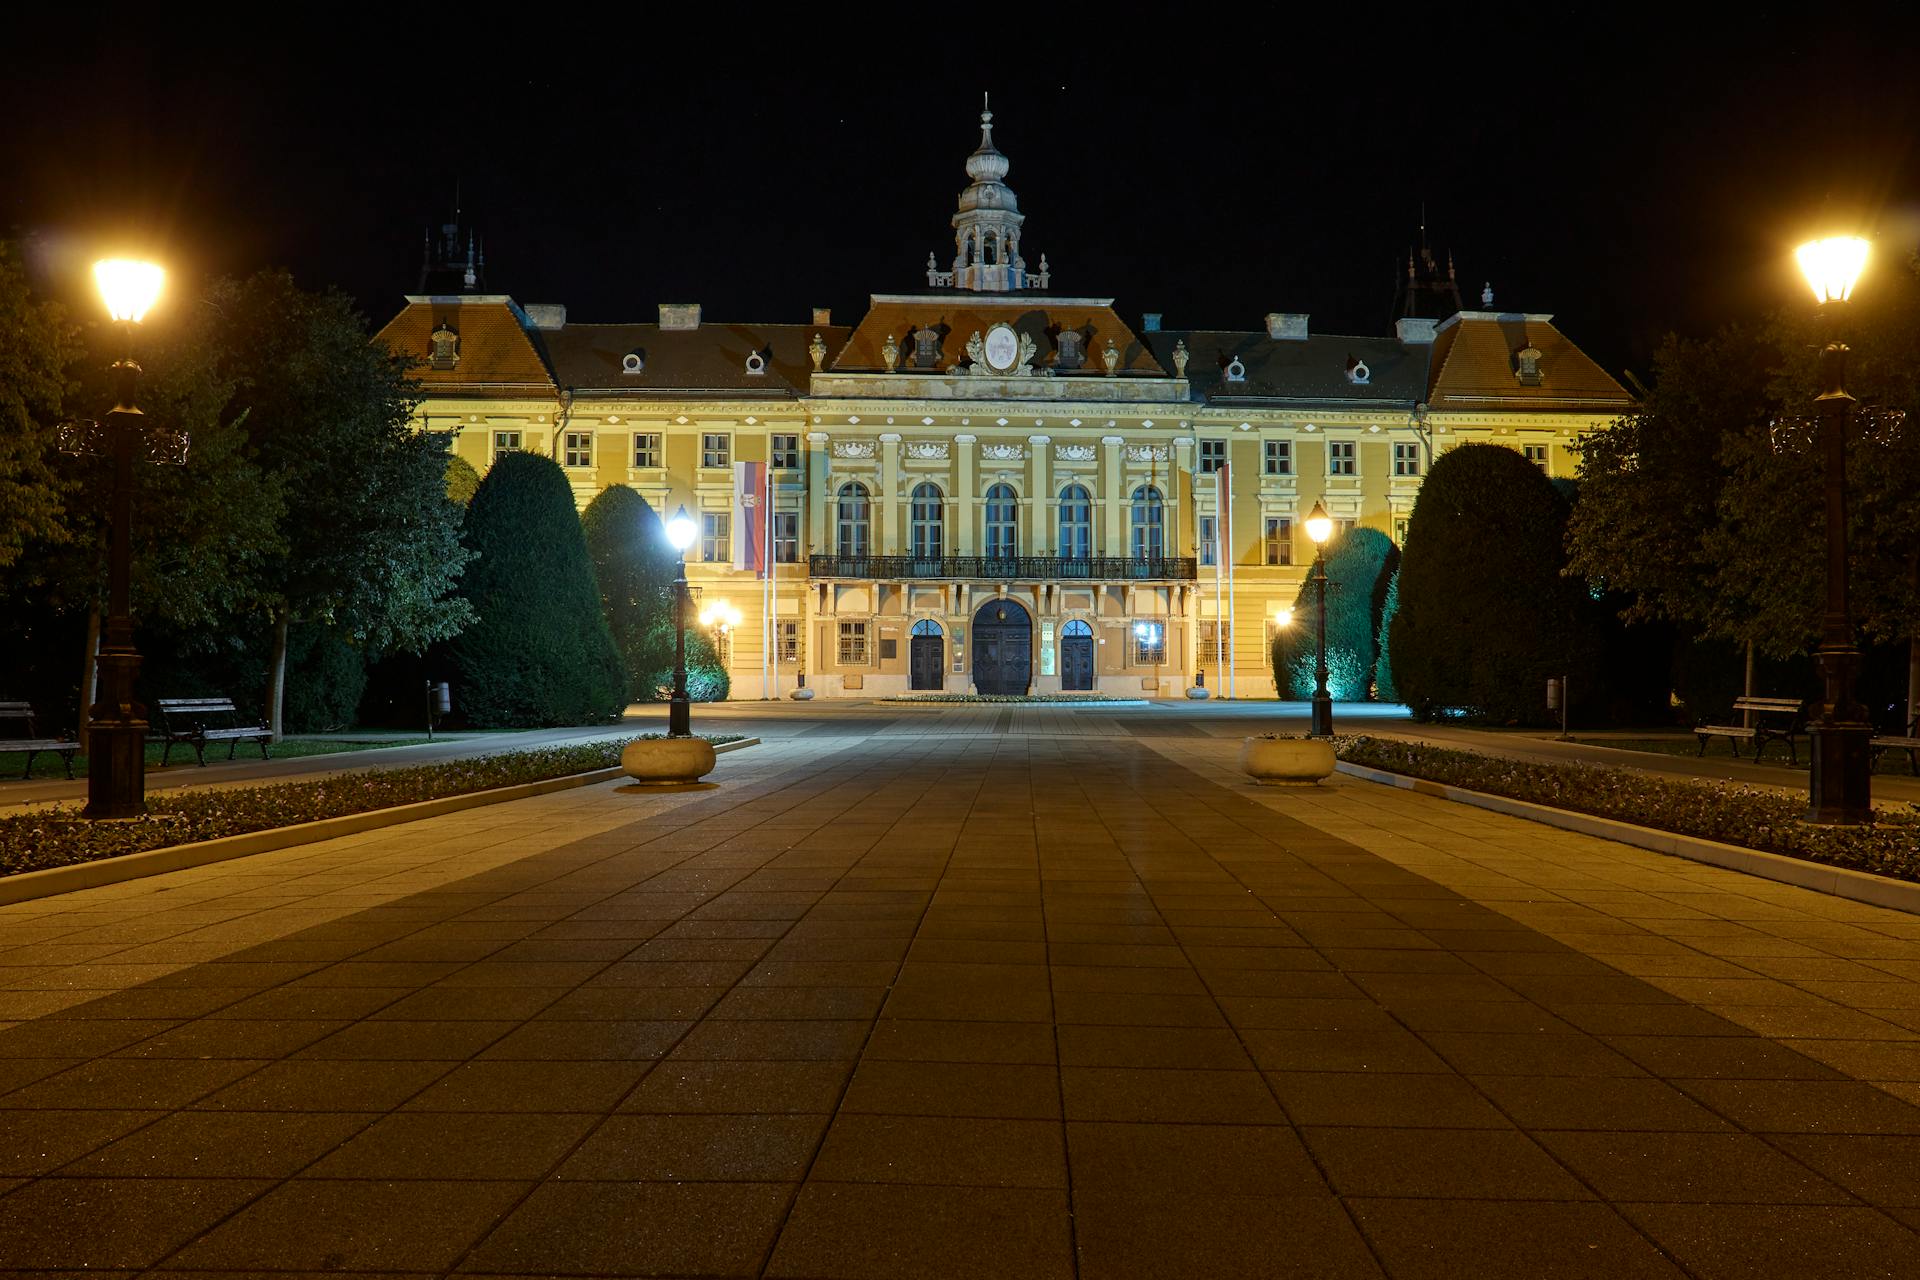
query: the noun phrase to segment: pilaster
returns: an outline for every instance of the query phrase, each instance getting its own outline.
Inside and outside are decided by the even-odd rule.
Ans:
[[[1057,551],[1054,533],[1056,505],[1053,499],[1049,477],[1049,454],[1050,437],[1041,433],[1027,437],[1032,450],[1032,462],[1028,527],[1024,534],[1024,544],[1031,555],[1049,555]]]
[[[1125,438],[1118,436],[1104,436],[1101,441],[1106,450],[1102,463],[1101,507],[1104,513],[1104,543],[1096,553],[1109,556],[1124,556],[1130,553],[1126,540],[1126,524],[1127,494],[1122,491],[1122,453]]]
[[[900,533],[900,492],[899,465],[901,436],[893,431],[878,435],[881,446],[881,467],[879,491],[875,499],[880,508],[879,553],[890,556],[902,553]]]
[[[807,484],[807,533],[809,554],[823,554],[829,551],[827,512],[832,485],[829,437],[825,432],[809,432],[806,437],[808,449]]]
[[[974,446],[977,438],[969,433],[954,436],[958,479],[955,496],[956,506],[955,555],[970,556],[976,554],[976,535],[978,498]]]

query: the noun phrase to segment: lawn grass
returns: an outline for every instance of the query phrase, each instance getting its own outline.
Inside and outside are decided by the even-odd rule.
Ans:
[[[1584,738],[1576,736],[1573,740],[1580,745],[1595,746],[1691,759],[1696,758],[1727,760],[1736,759],[1748,763],[1755,763],[1752,743],[1745,744],[1736,758],[1732,750],[1733,742],[1723,738],[1710,738],[1703,757],[1700,752],[1698,740],[1690,737],[1684,740],[1664,738]],[[1784,743],[1770,743],[1759,763],[1807,772],[1810,749],[1807,741],[1801,744],[1798,764],[1792,764]],[[1882,754],[1874,769],[1876,774],[1912,776],[1905,753],[1888,751]]]
[[[288,737],[270,747],[271,758],[275,760],[361,751],[385,747],[418,745],[429,741],[423,737],[381,739]],[[49,751],[36,754],[31,777],[64,779],[66,775],[59,756]],[[0,752],[0,781],[20,779],[26,760],[25,752]],[[198,766],[191,745],[175,744],[168,769]],[[147,742],[145,755],[149,771],[159,771],[164,748],[163,743]],[[258,746],[253,743],[239,743],[234,753],[234,762],[260,759]],[[210,745],[207,754],[208,764],[227,762],[228,744]],[[87,754],[77,753],[72,761],[75,779],[87,776]]]

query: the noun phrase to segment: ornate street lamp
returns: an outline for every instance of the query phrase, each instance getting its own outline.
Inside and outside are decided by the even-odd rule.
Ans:
[[[1828,338],[1820,356],[1821,391],[1816,404],[1824,467],[1827,598],[1816,659],[1823,686],[1821,706],[1809,727],[1812,739],[1809,821],[1822,824],[1856,824],[1871,821],[1869,741],[1873,732],[1866,709],[1856,697],[1855,684],[1860,662],[1849,612],[1846,485],[1846,434],[1855,399],[1844,388],[1848,348],[1842,340],[1847,303],[1868,259],[1869,242],[1857,237],[1832,237],[1801,245],[1795,254],[1819,305]]]
[[[1316,556],[1311,576],[1319,582],[1317,622],[1316,687],[1312,696],[1310,737],[1331,738],[1334,733],[1326,649],[1327,576],[1324,558],[1324,547],[1333,530],[1333,521],[1317,499],[1315,505],[1304,521],[1306,532],[1316,547]]]
[[[686,614],[689,592],[685,569],[684,553],[697,536],[697,525],[682,505],[668,522],[666,528],[668,540],[677,552],[677,574],[674,584],[674,622],[676,637],[674,683],[669,706],[668,737],[691,737],[689,701],[685,655]]]
[[[95,263],[95,279],[110,316],[122,329],[125,355],[114,366],[116,403],[106,420],[111,466],[108,614],[98,659],[100,692],[88,711],[89,755],[88,801],[82,816],[95,819],[130,819],[147,813],[144,796],[146,707],[134,699],[134,682],[142,660],[134,645],[130,603],[131,495],[136,449],[145,452],[149,444],[144,415],[134,402],[140,368],[134,358],[134,330],[159,297],[164,281],[164,270],[150,263],[116,259]]]

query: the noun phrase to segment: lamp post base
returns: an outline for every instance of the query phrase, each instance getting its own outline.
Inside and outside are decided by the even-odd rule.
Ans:
[[[142,817],[147,813],[144,793],[146,721],[138,719],[120,720],[95,719],[89,727],[88,778],[88,801],[81,816],[88,819],[121,819]]]
[[[1316,693],[1311,700],[1311,721],[1310,736],[1316,738],[1330,738],[1334,735],[1331,700],[1330,695]]]
[[[1811,741],[1810,798],[1809,822],[1822,825],[1859,825],[1872,821],[1870,785],[1870,742],[1873,727],[1863,723],[1816,723],[1810,726]]]
[[[686,696],[677,694],[670,699],[668,733],[668,737],[691,737],[690,716],[690,701]]]

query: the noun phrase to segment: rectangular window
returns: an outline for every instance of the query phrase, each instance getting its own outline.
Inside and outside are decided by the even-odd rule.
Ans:
[[[841,621],[839,625],[838,660],[842,666],[865,666],[868,661],[868,624],[863,621]]]
[[[503,431],[493,432],[493,452],[496,459],[503,454],[521,450],[522,433],[518,431]]]
[[[797,434],[776,434],[771,437],[772,444],[770,466],[775,469],[798,469],[800,465],[799,438]]]
[[[1523,454],[1528,461],[1533,463],[1544,471],[1548,470],[1548,445],[1523,445]]]
[[[632,466],[637,469],[658,469],[661,465],[661,436],[657,433],[635,433],[633,437],[633,457]]]
[[[701,466],[705,468],[724,468],[730,466],[730,436],[724,433],[702,433]]]
[[[1291,518],[1268,516],[1264,522],[1265,564],[1272,566],[1283,566],[1292,564],[1292,529]]]
[[[1416,476],[1420,474],[1420,447],[1417,443],[1407,442],[1396,442],[1393,446],[1393,475],[1398,476]]]
[[[731,560],[730,537],[730,514],[723,512],[702,512],[701,517],[701,559],[708,562],[725,562]]]
[[[584,431],[569,431],[564,434],[563,451],[563,465],[570,468],[583,468],[592,466],[592,433]]]
[[[1199,473],[1205,475],[1219,471],[1226,463],[1226,441],[1222,439],[1200,439],[1199,444]]]
[[[1223,654],[1221,629],[1218,620],[1203,620],[1198,623],[1197,640],[1197,657],[1199,665],[1211,669],[1221,666]]]
[[[1335,521],[1335,538],[1343,537],[1353,532],[1357,525],[1357,520],[1353,518],[1342,518]]]
[[[776,638],[778,662],[783,665],[796,665],[799,660],[799,644],[800,624],[796,621],[778,621]]]
[[[776,511],[773,518],[774,560],[778,563],[797,563],[797,549],[798,545],[797,528],[798,513]]]
[[[1292,475],[1293,467],[1290,441],[1278,440],[1269,440],[1264,443],[1264,473],[1268,475]]]
[[[1142,621],[1133,624],[1131,631],[1134,648],[1134,661],[1136,665],[1153,665],[1165,663],[1165,624],[1160,622]]]
[[[1198,550],[1199,564],[1203,566],[1213,566],[1217,559],[1217,537],[1218,525],[1216,516],[1199,516],[1198,521]]]
[[[1356,474],[1356,443],[1352,441],[1329,441],[1329,474],[1339,476],[1351,476]]]
[[[1404,547],[1407,539],[1407,533],[1410,521],[1406,518],[1397,518],[1394,522],[1394,540],[1396,544]]]

